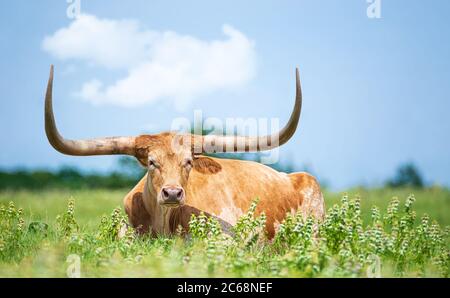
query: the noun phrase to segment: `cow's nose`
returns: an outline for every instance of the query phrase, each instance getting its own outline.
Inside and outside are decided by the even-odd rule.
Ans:
[[[178,187],[164,187],[162,190],[162,197],[164,201],[164,204],[179,204],[183,197],[183,189]]]

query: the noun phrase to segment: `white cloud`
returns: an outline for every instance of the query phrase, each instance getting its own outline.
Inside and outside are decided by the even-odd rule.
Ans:
[[[89,64],[109,69],[125,69],[128,75],[107,86],[99,79],[95,78],[83,84],[78,94],[84,99],[97,104],[113,104],[128,107],[132,107],[147,103],[154,103],[161,100],[172,100],[178,109],[183,109],[193,100],[200,95],[206,94],[222,88],[233,88],[247,82],[254,76],[256,64],[254,45],[245,35],[228,25],[223,25],[222,29],[225,39],[207,41],[169,31],[143,30],[136,21],[99,19],[90,15],[82,15],[67,27],[59,30],[52,35],[45,38],[42,44],[44,50],[61,60],[80,60]]]

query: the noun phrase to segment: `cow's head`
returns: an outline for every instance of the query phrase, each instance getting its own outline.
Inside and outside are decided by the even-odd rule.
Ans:
[[[185,190],[190,174],[192,170],[207,174],[215,174],[221,170],[220,164],[208,157],[194,154],[193,145],[190,143],[195,141],[193,136],[173,133],[162,133],[154,135],[144,135],[136,137],[135,141],[136,151],[136,156],[141,164],[147,168],[148,172],[148,180],[147,178],[148,189],[157,200],[159,204],[170,207],[184,204],[185,196]]]
[[[276,133],[271,135],[254,137],[236,136],[202,136],[189,134],[165,133],[150,135],[143,135],[135,137],[119,137],[99,138],[87,140],[69,140],[62,137],[58,132],[53,114],[52,99],[53,73],[53,66],[51,66],[45,101],[45,127],[48,140],[55,149],[64,154],[79,156],[100,155],[112,155],[116,154],[129,155],[136,157],[142,165],[148,169],[148,176],[147,183],[149,191],[156,197],[157,203],[169,207],[175,207],[184,203],[186,194],[185,190],[191,171],[195,170],[202,173],[215,174],[221,170],[221,165],[210,158],[200,154],[202,153],[235,152],[253,152],[273,149],[287,142],[293,136],[298,124],[301,110],[302,100],[298,69],[296,71],[296,98],[294,108],[290,118],[286,126]]]

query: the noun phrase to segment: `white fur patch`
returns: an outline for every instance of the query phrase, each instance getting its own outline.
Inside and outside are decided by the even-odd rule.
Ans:
[[[311,187],[309,187],[302,190],[302,193],[304,197],[304,202],[302,207],[303,215],[305,216],[312,215],[318,218],[319,218],[323,217],[324,211],[324,201],[322,193],[316,189]]]
[[[233,205],[231,206],[222,208],[221,213],[217,216],[232,225],[236,224],[236,223],[239,218],[243,213],[243,211],[239,208],[238,208]]]
[[[314,189],[311,187],[307,187],[302,190],[302,194],[303,194],[305,198],[312,198],[314,194]]]
[[[274,223],[273,224],[273,228],[274,226],[275,233],[277,233],[279,229],[279,226],[282,224],[277,220],[276,219]]]
[[[125,237],[126,233],[128,229],[128,225],[126,224],[122,224],[122,226],[121,226],[118,234],[118,238],[121,239],[124,237]]]

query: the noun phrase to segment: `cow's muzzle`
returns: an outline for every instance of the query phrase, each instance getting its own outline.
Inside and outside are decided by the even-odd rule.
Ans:
[[[161,204],[168,207],[176,207],[183,204],[184,202],[184,192],[183,188],[179,187],[165,187],[161,189]]]

